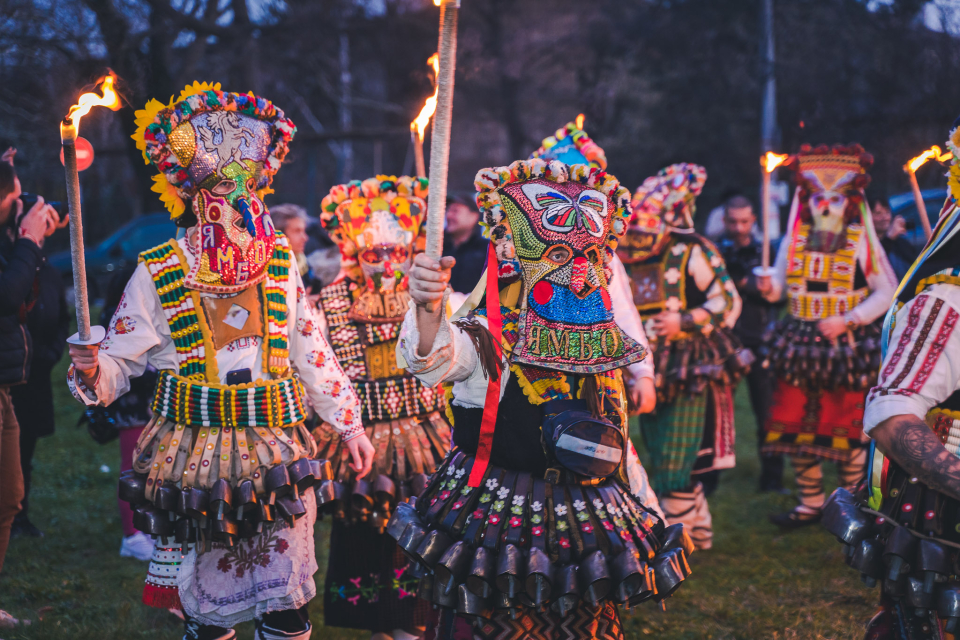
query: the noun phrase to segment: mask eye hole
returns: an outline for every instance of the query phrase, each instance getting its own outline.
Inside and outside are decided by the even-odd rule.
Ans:
[[[549,261],[559,266],[567,263],[572,255],[570,249],[560,244],[549,249],[544,257]]]
[[[382,260],[380,254],[376,250],[372,249],[367,249],[360,255],[363,261],[369,264],[379,264]]]
[[[390,260],[395,264],[397,264],[405,262],[407,258],[407,251],[403,246],[398,246],[393,249],[390,254]]]
[[[236,188],[236,181],[225,179],[220,181],[217,185],[213,187],[212,192],[215,195],[222,197],[231,194]]]
[[[600,264],[600,256],[598,251],[594,248],[589,248],[585,253],[585,255],[589,261],[595,265]]]

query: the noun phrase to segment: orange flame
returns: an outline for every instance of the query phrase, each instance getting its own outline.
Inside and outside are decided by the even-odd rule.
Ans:
[[[924,164],[930,159],[934,159],[939,162],[944,162],[949,161],[953,157],[951,152],[942,152],[938,145],[935,145],[930,148],[908,162],[907,167],[910,172],[914,173]]]
[[[576,117],[575,124],[576,128],[581,130],[583,129],[585,117],[583,113],[581,113]]]
[[[441,6],[441,0],[433,0],[435,6]]]
[[[78,98],[78,103],[70,108],[66,118],[72,120],[74,127],[79,128],[80,119],[90,111],[95,106],[103,106],[113,110],[119,109],[121,105],[119,98],[114,88],[114,83],[116,79],[116,74],[111,73],[97,81],[96,85],[102,83],[102,96],[92,93],[85,93]]]
[[[426,100],[424,106],[415,120],[410,125],[411,131],[416,131],[420,141],[423,142],[425,135],[426,128],[429,123],[430,119],[434,114],[437,106],[438,92],[438,87],[436,87],[433,95]],[[439,56],[436,52],[427,61],[433,68],[436,78],[439,74]]]
[[[771,173],[779,166],[790,157],[786,154],[778,154],[768,151],[763,158],[763,164],[766,172]]]

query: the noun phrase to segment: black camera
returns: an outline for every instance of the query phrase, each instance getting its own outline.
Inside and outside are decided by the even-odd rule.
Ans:
[[[38,202],[38,195],[25,192],[21,194],[20,199],[23,205],[22,216],[27,214],[32,207]],[[65,206],[63,203],[55,201],[46,201],[45,204],[53,208],[56,212],[58,216],[58,220],[63,220],[66,211]]]

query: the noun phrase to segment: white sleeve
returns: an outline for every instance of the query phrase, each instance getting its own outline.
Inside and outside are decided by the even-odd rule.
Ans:
[[[434,386],[446,382],[453,382],[454,404],[467,407],[484,407],[488,381],[473,343],[469,336],[446,319],[447,300],[445,296],[443,305],[444,315],[430,352],[424,356],[418,355],[419,337],[415,304],[412,300],[402,325],[397,345],[398,365],[402,366],[428,386]],[[500,377],[500,394],[501,398],[509,377],[509,364],[504,353],[503,371]],[[480,323],[486,327],[486,318],[477,318]]]
[[[785,292],[786,286],[786,282],[787,264],[791,239],[788,232],[782,239],[780,243],[773,267],[773,273],[771,279],[772,286],[770,291],[762,295],[769,302],[774,303],[780,301]]]
[[[609,285],[609,289],[615,321],[622,330],[646,349],[648,356],[641,361],[631,364],[627,368],[631,378],[635,380],[646,377],[654,378],[654,371],[649,344],[643,326],[641,318],[634,303],[629,278],[620,259],[615,255],[611,265],[613,276]]]
[[[722,259],[717,252],[712,259],[717,263],[712,265],[708,260],[703,250],[698,244],[692,248],[688,263],[688,273],[692,276],[697,287],[706,294],[707,301],[700,307],[714,316],[722,314],[724,326],[731,328],[735,325],[742,307],[742,302],[734,284],[729,278],[725,286],[718,277],[715,268],[722,266]]]
[[[320,418],[329,423],[346,441],[364,434],[359,400],[350,380],[344,372],[322,332],[321,325],[314,314],[303,287],[301,276],[295,268],[291,268],[287,286],[288,314],[287,330],[290,349],[290,362],[303,384],[313,406]]]
[[[859,325],[869,324],[886,313],[892,303],[898,283],[896,276],[882,247],[877,242],[876,247],[879,272],[874,272],[866,277],[867,282],[870,292],[868,296],[850,312]],[[867,235],[864,231],[856,253],[856,258],[865,274],[868,270]]]
[[[650,483],[646,472],[640,461],[632,441],[628,441],[628,447],[626,471],[630,485],[630,492],[646,507],[654,511],[664,520],[665,524],[669,525],[665,517],[656,495]]]
[[[142,375],[148,363],[154,364],[157,369],[176,369],[176,355],[168,324],[159,301],[152,278],[146,265],[142,263],[137,266],[126,287],[99,349],[98,355],[100,368],[93,390],[82,384],[71,365],[68,375],[68,386],[75,397],[86,405],[108,405],[128,391],[130,387],[130,379]]]
[[[960,287],[949,285],[936,285],[916,297],[900,309],[876,386],[868,392],[864,417],[864,430],[867,434],[878,424],[895,415],[913,415],[923,420],[931,408],[948,398],[957,388],[960,377],[960,332],[956,331],[960,305]]]

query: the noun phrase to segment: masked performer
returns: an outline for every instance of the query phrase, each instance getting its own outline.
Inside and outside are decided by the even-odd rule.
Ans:
[[[556,131],[554,135],[544,139],[540,148],[531,155],[531,159],[539,158],[548,162],[555,160],[569,165],[583,164],[603,171],[607,171],[607,161],[604,150],[590,138],[583,128],[582,118],[578,117],[577,121],[568,123]],[[612,274],[609,291],[617,324],[632,338],[649,351],[649,346],[640,317],[634,306],[629,281],[619,257],[615,254],[609,266]],[[648,357],[631,364],[623,369],[624,380],[630,413],[648,413],[653,410],[656,400],[652,359]],[[645,490],[637,496],[649,507],[653,507],[662,515],[656,496],[649,488],[646,471],[641,466],[636,475],[642,479]],[[631,441],[631,459],[639,461]]]
[[[956,637],[960,629],[960,582],[956,577],[960,554],[960,356],[960,236],[960,208],[956,205],[960,196],[960,119],[956,120],[947,145],[954,155],[949,172],[949,194],[932,237],[899,286],[883,326],[884,355],[877,384],[868,392],[862,425],[874,442],[865,485],[857,500],[844,488],[837,489],[823,508],[823,524],[845,544],[846,562],[858,570],[869,587],[881,582],[881,608],[869,624],[865,637],[874,640],[939,640]]]
[[[256,618],[257,640],[308,639],[311,631],[305,605],[316,595],[313,575],[317,570],[314,548],[315,497],[312,487],[323,471],[314,457],[317,445],[303,424],[307,401],[341,435],[360,475],[372,466],[373,450],[362,426],[358,399],[332,350],[319,332],[285,238],[275,230],[263,201],[296,129],[280,110],[264,98],[220,91],[219,85],[193,84],[168,106],[153,100],[137,114],[138,130],[134,137],[145,158],[160,170],[155,187],[177,224],[188,229],[186,235],[143,253],[100,347],[71,347],[74,366],[68,377],[72,392],[86,404],[109,404],[130,388],[130,379],[142,374],[149,363],[161,372],[152,405],[154,416],[137,443],[132,473],[121,479],[120,495],[135,504],[135,525],[158,538],[143,598],[148,605],[183,608],[188,639],[234,639],[233,625]]]
[[[691,164],[675,164],[647,179],[634,195],[627,235],[617,251],[630,277],[633,300],[646,326],[654,356],[658,399],[656,412],[641,419],[641,430],[651,455],[651,480],[668,521],[686,523],[698,548],[709,549],[712,545],[712,519],[703,486],[696,475],[735,466],[732,388],[750,364],[750,351],[744,350],[730,331],[739,316],[741,301],[716,246],[692,230],[695,201],[706,179],[705,168]]]
[[[335,356],[354,384],[361,401],[361,418],[377,452],[371,477],[357,482],[341,437],[328,422],[314,431],[319,447],[319,457],[332,461],[334,479],[320,490],[321,511],[334,512],[324,599],[326,626],[359,628],[398,638],[421,631],[429,605],[415,596],[418,575],[413,575],[411,562],[383,530],[397,503],[421,492],[450,448],[450,427],[443,412],[446,404],[443,389],[428,386],[396,366],[396,338],[410,299],[407,276],[415,253],[423,249],[422,223],[426,212],[427,180],[420,178],[381,176],[334,187],[322,203],[322,223],[341,249],[343,267],[337,280],[320,291],[322,315]]]
[[[896,287],[896,279],[873,229],[864,192],[873,158],[857,145],[813,148],[806,146],[785,164],[796,173],[797,188],[787,228],[789,235],[781,243],[770,284],[760,283],[768,300],[778,301],[785,291],[789,310],[766,344],[765,364],[777,378],[770,417],[766,428],[764,452],[787,454],[794,465],[800,504],[790,511],[770,517],[780,527],[793,528],[819,522],[824,496],[821,458],[837,461],[840,485],[851,489],[862,475],[866,454],[862,433],[864,393],[875,381],[880,360],[878,319],[888,308]]]
[[[483,300],[464,317],[448,323],[442,307],[427,309],[443,300],[452,259],[437,262],[422,255],[416,257],[409,284],[414,301],[404,320],[397,350],[411,371],[425,383],[452,382],[455,447],[414,507],[401,504],[387,529],[405,551],[418,560],[428,575],[420,584],[422,595],[443,607],[440,637],[449,637],[450,610],[457,611],[457,637],[512,638],[621,638],[619,617],[615,604],[667,597],[688,574],[687,555],[693,547],[681,524],[664,530],[663,522],[631,494],[627,448],[626,404],[620,368],[644,358],[644,349],[616,325],[608,289],[609,267],[618,238],[624,233],[628,194],[611,174],[586,166],[534,159],[477,173],[478,200],[491,239]],[[466,621],[478,622],[473,632]]]

